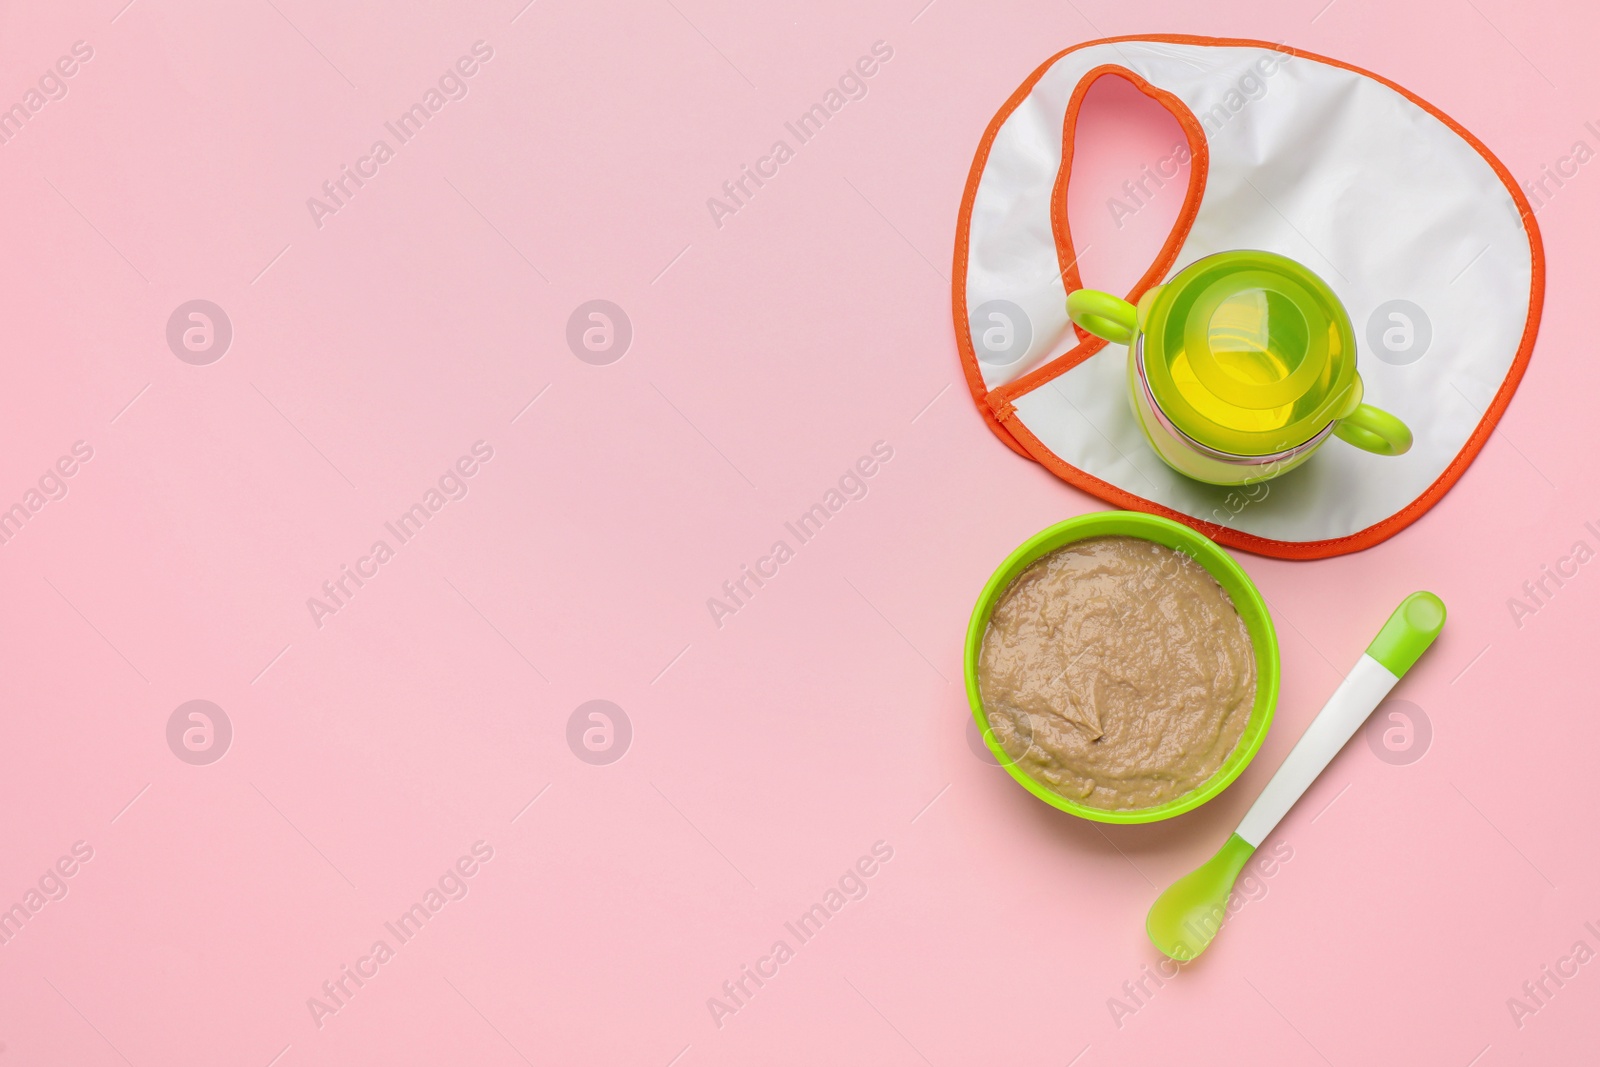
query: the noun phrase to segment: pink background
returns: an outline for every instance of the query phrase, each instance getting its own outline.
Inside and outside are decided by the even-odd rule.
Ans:
[[[1585,966],[1536,1013],[1514,1020],[1506,1001],[1600,926],[1593,687],[1600,563],[1587,565],[1519,627],[1507,601],[1600,523],[1592,428],[1600,163],[1581,168],[1541,209],[1550,287],[1539,348],[1500,430],[1453,492],[1417,525],[1368,552],[1309,565],[1242,557],[1276,610],[1283,648],[1284,698],[1261,757],[1205,809],[1160,826],[1101,829],[1046,808],[973,752],[958,658],[971,601],[1000,558],[1041,526],[1103,506],[1003,448],[972,409],[954,355],[947,282],[957,203],[982,129],[1019,82],[1055,50],[1102,35],[1171,31],[1280,40],[1384,73],[1465,123],[1525,182],[1598,135],[1600,77],[1582,4],[1312,3],[1010,3],[483,0],[431,5],[99,0],[6,7],[0,27],[0,105],[20,99],[79,40],[94,54],[0,151],[6,387],[0,424],[0,508],[19,502],[78,440],[94,453],[0,550],[7,741],[0,753],[0,908],[23,899],[80,840],[94,853],[0,950],[0,1064],[799,1064],[1570,1063],[1592,1060],[1600,966]],[[1122,988],[1158,960],[1141,927],[1154,894],[1217,847],[1395,602],[1417,587],[1436,590],[1452,610],[1447,633],[1397,692],[1432,722],[1424,758],[1396,766],[1356,739],[1268,842],[1292,849],[1200,962],[1136,1002]],[[1085,175],[1074,191],[1089,285],[1131,281],[1176,209],[1177,191],[1117,229],[1103,201],[1175,142],[1165,119],[1108,85],[1084,117]],[[867,487],[719,628],[705,606],[879,440],[894,450]],[[829,125],[719,227],[705,204],[881,40],[894,53]],[[320,629],[305,604],[481,440],[494,457]],[[493,58],[320,229],[305,205],[481,39]],[[220,361],[191,366],[167,346],[167,318],[193,298],[222,306],[234,333]],[[634,337],[620,361],[593,366],[567,347],[568,316],[594,298],[623,307]],[[216,702],[233,727],[225,757],[193,766],[168,748],[168,717],[195,698]],[[568,717],[595,698],[621,707],[633,733],[623,759],[591,766],[567,745]],[[784,930],[880,840],[894,853],[809,944]],[[403,946],[386,929],[481,840],[494,856]],[[782,938],[796,953],[719,1027],[706,1003]],[[307,1002],[382,938],[396,952],[320,1026]]]

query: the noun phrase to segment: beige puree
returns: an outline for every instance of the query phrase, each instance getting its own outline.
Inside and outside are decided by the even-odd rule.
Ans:
[[[980,691],[992,732],[1022,770],[1062,795],[1099,809],[1124,810],[1154,806],[1180,796],[1209,778],[1233,751],[1250,717],[1256,690],[1255,658],[1246,628],[1227,594],[1201,565],[1180,552],[1137,537],[1097,537],[1068,545],[1035,562],[1003,592],[988,623],[978,669]]]

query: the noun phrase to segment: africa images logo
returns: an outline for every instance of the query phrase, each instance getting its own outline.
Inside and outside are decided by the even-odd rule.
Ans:
[[[492,46],[480,39],[471,45],[471,54],[461,56],[439,76],[436,84],[428,87],[419,100],[403,111],[393,120],[384,122],[384,129],[395,139],[393,146],[384,138],[375,139],[366,154],[358,156],[352,165],[342,165],[337,176],[322,183],[322,195],[309,197],[305,203],[316,229],[323,229],[325,217],[338,214],[367,182],[377,177],[382,166],[394,159],[398,148],[407,144],[420,133],[426,124],[450,102],[464,99],[469,93],[469,80],[495,56]]]
[[[865,899],[870,890],[869,880],[879,873],[895,857],[894,849],[887,841],[879,839],[872,844],[869,854],[863,854],[851,865],[822,894],[820,899],[782,927],[788,936],[776,939],[766,954],[758,957],[753,965],[741,964],[737,976],[722,983],[721,996],[708,997],[706,1003],[712,1021],[719,1031],[728,1018],[739,1013],[767,983],[779,975],[781,967],[795,957],[798,949],[816,937],[828,923],[850,903]]]
[[[823,94],[821,100],[784,124],[785,131],[794,141],[792,146],[787,136],[776,139],[766,153],[756,159],[754,165],[741,164],[739,175],[722,183],[721,195],[707,198],[706,204],[715,227],[721,229],[726,219],[748,205],[758,191],[779,174],[782,167],[794,159],[798,148],[808,143],[823,131],[824,126],[850,102],[864,99],[869,91],[867,81],[895,56],[893,46],[879,39],[871,45],[870,54],[859,57]]]
[[[322,983],[320,994],[306,998],[306,1006],[317,1029],[323,1029],[327,1019],[343,1010],[366,984],[380,974],[383,967],[394,959],[399,948],[413,940],[449,903],[463,901],[470,893],[470,881],[496,856],[492,844],[480,839],[471,845],[469,854],[461,855],[405,910],[394,920],[382,924],[387,936],[375,939],[367,954],[358,957],[352,965],[342,963],[336,976]]]
[[[414,539],[431,519],[451,502],[464,499],[470,491],[469,482],[495,455],[492,445],[481,439],[471,446],[470,455],[461,455],[420,498],[395,519],[384,523],[384,529],[396,543],[381,537],[374,541],[366,554],[356,559],[354,565],[341,564],[337,577],[322,582],[322,597],[307,597],[306,605],[315,628],[321,630],[326,617],[335,615],[352,601],[357,592],[381,573],[381,568],[395,557],[397,550]]]
[[[740,612],[768,582],[777,577],[783,565],[795,558],[797,548],[808,543],[821,533],[825,525],[851,501],[863,500],[871,490],[868,482],[894,457],[894,449],[887,441],[877,440],[871,447],[871,454],[861,456],[811,505],[794,519],[783,523],[784,529],[794,540],[794,546],[785,537],[775,540],[767,554],[757,557],[753,567],[742,563],[737,576],[723,582],[721,596],[707,597],[706,605],[711,620],[718,630],[725,625],[725,619]]]

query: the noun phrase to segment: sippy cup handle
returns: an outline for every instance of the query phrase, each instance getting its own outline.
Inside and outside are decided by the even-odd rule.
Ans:
[[[1412,444],[1412,433],[1400,419],[1378,408],[1362,403],[1349,414],[1341,418],[1334,427],[1334,434],[1344,441],[1364,450],[1383,456],[1397,456],[1408,451]]]
[[[1132,304],[1112,294],[1101,291],[1079,289],[1067,295],[1066,309],[1073,322],[1093,335],[1114,343],[1127,345],[1132,341],[1137,327],[1137,310]]]

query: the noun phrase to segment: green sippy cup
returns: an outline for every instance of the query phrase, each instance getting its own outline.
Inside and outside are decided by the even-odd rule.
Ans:
[[[1143,296],[1137,307],[1105,291],[1079,290],[1067,296],[1070,319],[1091,334],[1129,347],[1128,381],[1133,412],[1152,447],[1169,466],[1192,478],[1219,486],[1253,483],[1280,475],[1306,461],[1330,435],[1377,455],[1396,456],[1411,448],[1411,432],[1397,417],[1363,402],[1363,386],[1356,368],[1356,341],[1348,315],[1328,285],[1300,263],[1270,252],[1238,250],[1201,258]]]

